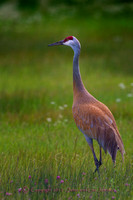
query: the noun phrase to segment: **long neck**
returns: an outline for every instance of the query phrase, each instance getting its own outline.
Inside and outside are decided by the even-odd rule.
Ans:
[[[79,61],[80,49],[76,49],[78,50],[74,51],[73,66],[73,90],[75,95],[77,92],[81,92],[84,88],[84,86],[81,79],[79,67]]]

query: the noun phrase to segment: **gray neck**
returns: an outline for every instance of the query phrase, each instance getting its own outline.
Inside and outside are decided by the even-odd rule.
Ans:
[[[79,61],[80,49],[76,49],[78,50],[74,51],[73,66],[73,89],[79,90],[83,90],[84,88],[84,86],[81,79],[79,67]]]

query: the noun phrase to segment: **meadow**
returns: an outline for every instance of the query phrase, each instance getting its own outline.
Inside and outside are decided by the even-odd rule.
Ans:
[[[91,16],[87,15],[77,15],[70,10],[59,12],[52,10],[50,15],[42,15],[38,13],[29,15],[24,15],[17,19],[12,19],[0,20],[0,199],[21,199],[32,200],[37,199],[41,200],[84,199],[109,199],[129,200],[133,199],[133,150],[132,146],[133,138],[133,68],[132,64],[133,56],[133,25],[131,17],[121,16],[101,16],[97,14]],[[97,173],[93,174],[95,168],[92,153],[83,135],[77,128],[74,122],[72,115],[73,89],[72,91],[72,67],[73,51],[68,47],[62,46],[58,47],[48,48],[48,44],[61,40],[69,35],[73,35],[78,38],[81,43],[80,68],[81,75],[85,86],[90,93],[109,107],[115,118],[124,144],[125,150],[124,163],[122,163],[122,159],[119,151],[117,152],[116,165],[114,169],[110,155],[103,152],[103,164],[100,168],[100,178]],[[96,154],[99,158],[99,148],[97,142],[94,141],[94,146]]]

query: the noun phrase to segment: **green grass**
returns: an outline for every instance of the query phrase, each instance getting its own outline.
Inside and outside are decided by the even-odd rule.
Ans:
[[[27,18],[23,17],[18,21],[6,20],[8,21],[0,21],[0,35],[1,39],[0,46],[0,156],[0,199],[78,199],[77,194],[80,194],[80,199],[133,199],[133,189],[132,185],[133,175],[133,151],[132,147],[133,131],[133,97],[128,97],[127,94],[133,94],[133,68],[132,66],[133,26],[131,18],[120,17],[118,18],[108,17],[95,19],[95,17],[79,17],[72,15],[65,15],[62,14],[53,16],[44,16],[41,22],[37,22],[27,23]],[[117,153],[116,166],[114,169],[110,156],[103,153],[103,164],[100,168],[100,177],[96,174],[92,175],[95,168],[92,154],[83,135],[77,128],[73,120],[71,107],[73,99],[72,82],[72,61],[73,53],[71,49],[63,46],[59,47],[47,48],[48,44],[62,39],[69,35],[74,35],[80,40],[82,47],[80,59],[80,69],[83,81],[89,92],[108,106],[114,115],[123,140],[126,153],[123,165],[120,153]],[[96,152],[99,158],[99,150],[97,142],[93,142]],[[126,88],[123,90],[119,87],[119,83],[124,83]],[[118,103],[115,101],[118,97],[122,101]],[[24,191],[18,192],[18,188],[23,188]],[[55,179],[58,175],[62,178],[59,180]],[[51,122],[47,122],[47,118],[51,118]],[[7,192],[12,193],[11,196],[6,195]],[[60,184],[60,180],[64,180],[64,183]],[[48,178],[48,184],[44,182]],[[65,103],[69,106],[64,107]],[[49,188],[51,191],[45,191]],[[51,104],[54,100],[55,104]],[[85,189],[88,191],[81,191]]]

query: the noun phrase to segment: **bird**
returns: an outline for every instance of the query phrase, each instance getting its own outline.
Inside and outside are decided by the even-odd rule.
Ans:
[[[120,151],[122,156],[122,160],[124,161],[124,152],[125,154],[124,146],[113,115],[109,109],[106,105],[99,101],[88,92],[83,83],[81,78],[79,66],[79,58],[81,47],[80,43],[76,37],[72,36],[69,36],[64,39],[58,42],[53,43],[48,45],[49,46],[64,45],[69,46],[73,49],[74,53],[73,62],[73,100],[72,111],[74,120],[78,128],[83,134],[92,152],[96,168],[94,172],[98,172],[99,175],[99,168],[102,164],[102,149],[103,149],[105,153],[109,153],[112,159],[112,161],[115,167],[116,157],[116,155],[118,150]],[[100,155],[98,160],[95,153],[93,143],[93,139],[97,141],[99,145]]]

